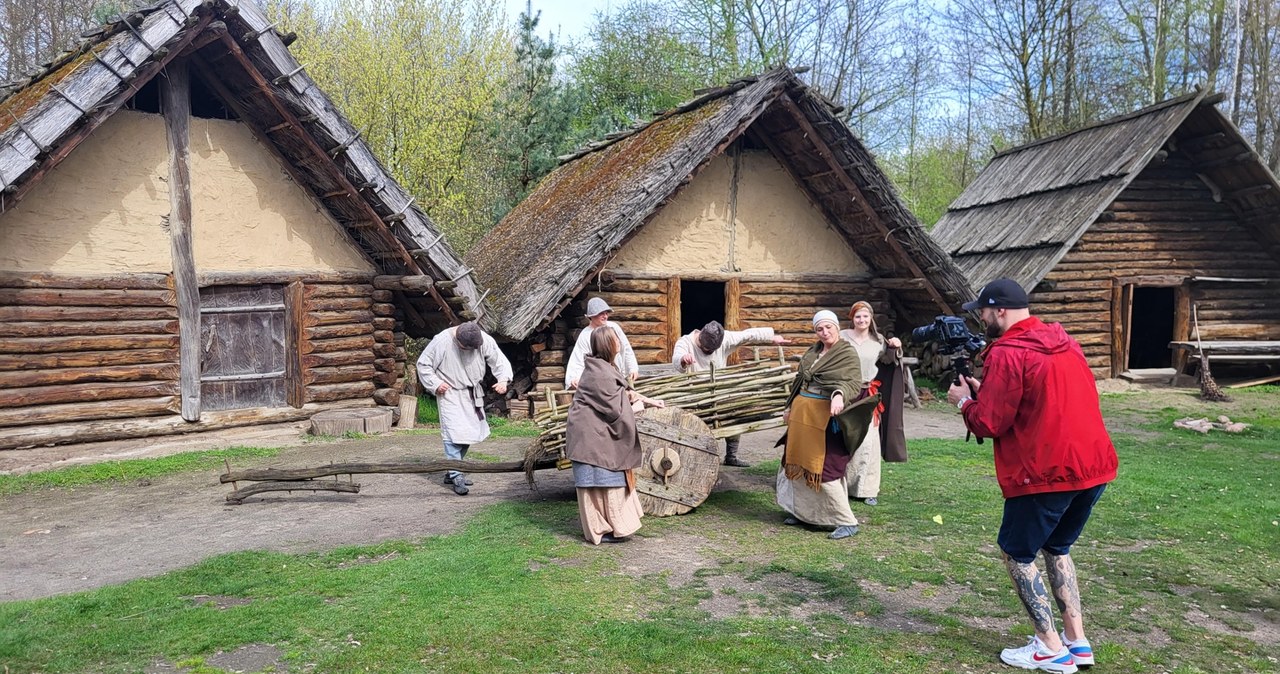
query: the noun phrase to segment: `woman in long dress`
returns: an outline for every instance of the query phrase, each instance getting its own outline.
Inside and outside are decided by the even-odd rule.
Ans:
[[[871,305],[863,300],[852,305],[849,315],[853,328],[841,331],[840,336],[854,347],[860,357],[861,373],[864,387],[877,379],[881,364],[893,368],[901,358],[902,343],[897,337],[886,339],[878,330]],[[848,497],[858,499],[871,506],[877,506],[881,480],[882,449],[880,427],[880,417],[873,419],[873,427],[854,454],[849,468]]]
[[[814,315],[813,324],[818,341],[803,356],[784,411],[784,419],[788,425],[782,462],[776,481],[776,501],[789,515],[783,522],[791,525],[803,523],[834,529],[829,538],[842,539],[858,533],[858,521],[849,507],[846,471],[853,447],[858,447],[870,421],[869,401],[873,408],[877,399],[866,400],[858,355],[851,344],[840,339],[838,320],[833,312],[824,310]]]
[[[593,544],[622,542],[640,529],[643,511],[635,489],[634,469],[640,466],[642,452],[636,426],[634,405],[641,407],[646,403],[661,407],[663,402],[646,398],[629,389],[627,381],[613,363],[619,347],[613,330],[596,330],[590,336],[591,354],[584,359],[584,369],[568,413],[566,432],[566,456],[571,460],[584,539]]]

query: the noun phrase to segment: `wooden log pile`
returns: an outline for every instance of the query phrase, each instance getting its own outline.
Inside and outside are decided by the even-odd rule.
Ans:
[[[82,275],[35,274],[0,272],[0,447],[13,446],[8,437],[19,427],[49,426],[60,423],[167,415],[180,411],[178,352],[178,313],[170,276],[163,274]]]
[[[710,427],[715,438],[724,438],[782,426],[782,411],[795,375],[791,366],[778,360],[753,361],[708,371],[668,375],[642,379],[636,382],[635,390],[648,397],[663,400],[667,406],[679,407],[693,413]],[[550,401],[546,410],[535,416],[534,420],[542,430],[536,443],[532,443],[526,454],[526,463],[531,466],[558,457],[564,448],[568,405]]]

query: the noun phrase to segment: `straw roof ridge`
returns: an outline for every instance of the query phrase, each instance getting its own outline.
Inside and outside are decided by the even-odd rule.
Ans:
[[[453,321],[475,318],[481,296],[478,285],[436,226],[375,156],[350,123],[308,75],[258,5],[247,0],[166,0],[130,13],[95,31],[88,31],[78,47],[59,56],[0,100],[0,189],[8,197],[0,207],[0,213],[22,197],[87,134],[116,111],[186,45],[222,42],[242,58],[229,58],[203,71],[218,81],[209,83],[224,100],[264,143],[277,149],[291,173],[346,229],[350,237],[385,275],[426,274],[443,283],[434,302]]]

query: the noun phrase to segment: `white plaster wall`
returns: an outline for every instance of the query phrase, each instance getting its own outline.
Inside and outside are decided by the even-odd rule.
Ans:
[[[328,213],[317,208],[304,191],[285,171],[274,155],[254,138],[250,129],[237,121],[192,118],[191,137],[191,174],[193,197],[193,249],[197,271],[307,270],[312,271],[372,271],[376,268],[367,261]]]
[[[107,120],[38,184],[14,209],[0,215],[0,270],[65,273],[169,272],[172,268],[168,234],[164,224],[169,209],[167,141],[163,118],[159,115],[122,110]]]
[[[732,166],[726,154],[715,159],[664,208],[623,247],[609,266],[620,270],[669,272],[673,276],[683,272],[730,272],[730,242],[729,199],[732,177]]]
[[[747,151],[742,154],[737,209],[734,261],[739,271],[763,273],[772,272],[816,272],[855,273],[867,271],[868,266],[853,250],[842,235],[829,225],[824,214],[813,206],[784,167],[768,151]]]
[[[638,272],[660,272],[675,276],[693,273],[744,273],[811,272],[855,273],[866,271],[867,265],[807,199],[788,172],[766,151],[745,151],[741,156],[735,220],[730,222],[730,203],[733,175],[732,158],[726,154],[716,158],[659,213],[617,254],[609,268]]]

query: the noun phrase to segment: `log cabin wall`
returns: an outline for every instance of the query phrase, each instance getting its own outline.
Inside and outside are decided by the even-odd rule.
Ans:
[[[885,332],[895,323],[890,305],[888,291],[872,287],[868,281],[745,281],[740,284],[740,329],[759,327],[770,327],[794,343],[782,348],[788,360],[798,359],[815,341],[812,320],[817,311],[827,309],[836,313],[844,330],[852,327],[847,313],[854,302],[867,301],[875,308],[877,325]],[[744,357],[751,352],[750,347],[743,347],[739,351]]]
[[[5,437],[16,433],[17,428],[78,421],[175,415],[180,409],[178,350],[178,314],[170,277],[164,274],[132,274],[109,278],[0,273],[0,448],[9,445]]]
[[[202,287],[284,286],[285,290],[287,403],[275,407],[203,411],[198,423],[181,419],[177,309],[172,277],[168,274],[74,275],[0,272],[0,449],[55,443],[160,435],[307,418],[318,411],[334,407],[397,405],[406,380],[404,319],[394,289],[400,277],[376,277],[371,274],[332,273],[252,276],[243,273],[202,275]]]
[[[1089,228],[1045,278],[1054,288],[1030,295],[1033,311],[1047,322],[1059,322],[1082,345],[1092,370],[1098,378],[1114,377],[1113,368],[1123,368],[1121,349],[1122,327],[1112,321],[1113,306],[1123,301],[1122,286],[1126,280],[1155,285],[1183,286],[1187,298],[1196,305],[1201,338],[1208,340],[1235,339],[1280,339],[1280,303],[1273,302],[1275,284],[1280,283],[1280,262],[1272,257],[1250,229],[1197,177],[1187,157],[1174,152],[1163,162],[1145,168]],[[1270,279],[1271,286],[1241,283],[1185,282],[1192,277]],[[1189,330],[1186,315],[1176,317],[1175,329]]]

